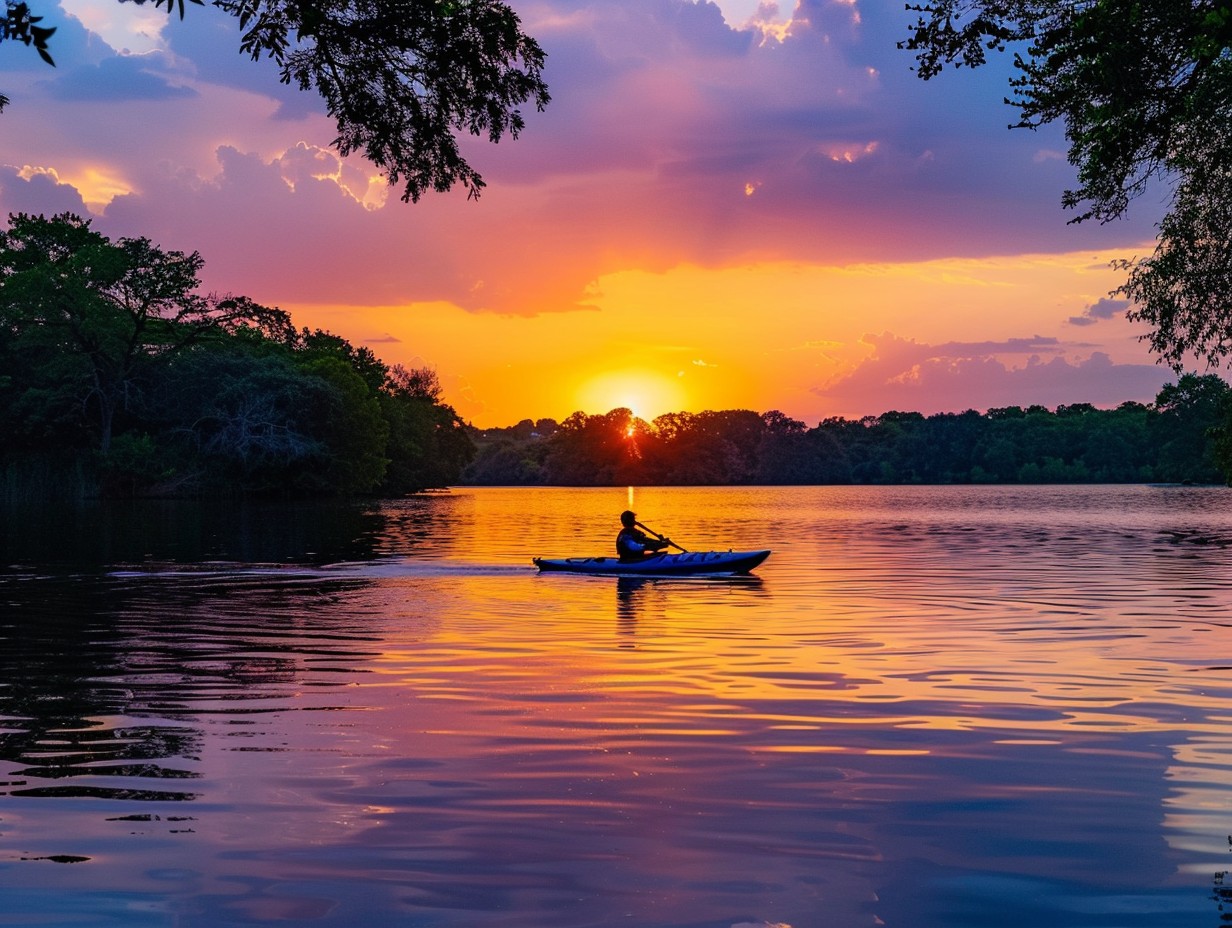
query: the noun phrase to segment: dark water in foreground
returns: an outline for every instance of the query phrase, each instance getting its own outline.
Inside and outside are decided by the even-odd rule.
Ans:
[[[656,489],[635,492],[638,516],[692,548],[774,547],[754,581],[625,581],[536,575],[531,556],[606,553],[630,491],[482,489],[357,508],[221,508],[167,504],[6,517],[0,548],[0,926],[706,926],[904,926],[1208,926],[1221,925],[1219,873],[1232,864],[1232,490],[1155,487]]]

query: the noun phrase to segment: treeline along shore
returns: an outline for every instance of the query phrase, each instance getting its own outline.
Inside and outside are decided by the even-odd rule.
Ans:
[[[478,485],[638,485],[1054,483],[1133,482],[1226,483],[1232,470],[1232,392],[1220,376],[1187,374],[1162,389],[1153,404],[1127,402],[1112,410],[1083,403],[1048,409],[1041,406],[998,408],[927,416],[913,412],[891,412],[859,419],[829,418],[812,427],[777,412],[760,413],[744,410],[667,414],[647,424],[623,408],[601,415],[573,414],[562,422],[525,420],[513,427],[471,431],[478,455],[462,474],[462,481]]]
[[[625,409],[483,430],[468,425],[444,401],[435,371],[386,365],[370,351],[322,330],[296,329],[287,313],[240,296],[199,293],[200,255],[160,249],[145,238],[110,240],[71,213],[49,218],[17,214],[0,238],[0,502],[140,496],[395,496],[452,485],[670,485],[1121,482],[1226,482],[1232,471],[1232,389],[1217,375],[1184,375],[1149,404],[1130,402],[1105,410],[1088,405],[1012,407],[936,415],[897,411],[855,420],[831,417],[812,427],[780,413],[739,410],[669,413],[647,423]]]
[[[287,313],[240,297],[199,294],[200,255],[162,250],[144,238],[113,241],[91,229],[88,221],[68,214],[52,217],[14,215],[0,243],[0,500],[19,502],[100,497],[256,495],[398,495],[455,483],[475,452],[463,422],[442,399],[435,371],[386,365],[370,351],[327,332],[296,329]]]

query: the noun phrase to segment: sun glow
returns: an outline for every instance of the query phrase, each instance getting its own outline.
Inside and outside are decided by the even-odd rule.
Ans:
[[[105,167],[86,166],[71,166],[59,169],[26,164],[17,173],[25,181],[37,176],[44,176],[58,184],[67,184],[76,188],[90,211],[100,216],[106,207],[115,197],[132,193],[133,189],[123,177]]]
[[[593,378],[581,385],[576,394],[580,410],[596,416],[618,408],[629,408],[635,417],[648,422],[665,413],[683,411],[689,404],[684,391],[676,380],[661,374],[642,370],[632,370],[606,373]]]

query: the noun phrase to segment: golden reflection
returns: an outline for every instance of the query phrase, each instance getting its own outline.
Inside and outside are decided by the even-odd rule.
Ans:
[[[1062,495],[1063,505],[1034,516],[1029,501],[1037,490],[802,488],[689,489],[625,487],[600,490],[459,491],[453,507],[467,506],[469,527],[452,532],[474,559],[528,563],[531,556],[608,554],[618,509],[631,508],[693,549],[768,543],[776,552],[754,578],[739,582],[564,578],[526,574],[468,581],[460,603],[436,616],[429,642],[389,651],[387,672],[415,691],[419,710],[435,697],[433,725],[416,716],[416,727],[493,744],[530,733],[555,752],[604,732],[603,756],[586,759],[595,775],[617,778],[632,757],[642,774],[672,772],[670,757],[697,751],[709,758],[734,749],[771,767],[851,765],[902,771],[929,760],[1045,759],[1042,776],[1089,776],[1100,790],[1099,771],[1124,768],[1128,777],[1149,778],[1164,805],[1163,834],[1192,856],[1213,845],[1231,786],[1226,676],[1205,668],[1204,656],[1231,616],[1226,552],[1207,551],[1202,562],[1154,545],[1136,491],[1107,491],[1115,511],[1084,512],[1075,494]],[[1065,787],[1025,781],[963,786],[1019,796]],[[1083,532],[1082,522],[1133,518],[1132,531]],[[709,782],[710,771],[697,766],[692,786]],[[1023,524],[1006,524],[1006,510]]]
[[[773,490],[714,491],[625,487],[618,491],[539,491],[528,531],[528,556],[607,554],[618,508],[645,509],[693,548],[762,542],[767,511],[777,534],[797,547],[779,551],[748,583],[556,580],[502,585],[507,615],[539,614],[550,601],[552,634],[536,658],[537,668],[521,667],[548,689],[653,691],[659,712],[692,714],[679,735],[732,715],[776,735],[763,751],[830,753],[887,749],[887,745],[851,745],[844,732],[871,725],[901,732],[990,732],[997,744],[1048,747],[1094,733],[1148,734],[1174,731],[1175,721],[1154,711],[1176,637],[1145,634],[1132,618],[1155,595],[1153,575],[1145,571],[1138,586],[1126,579],[1118,603],[1097,610],[1066,579],[1060,567],[1028,571],[1012,558],[981,568],[991,542],[979,535],[898,531],[892,535],[867,527],[881,515],[860,509],[862,489],[817,488],[796,492],[809,500],[788,508],[763,509]],[[525,495],[512,491],[474,491],[468,502],[493,536],[467,539],[468,545],[495,553],[507,543],[506,527],[525,521]],[[596,632],[589,611],[596,595],[614,605],[617,652],[655,654],[654,664],[607,659],[577,644]],[[1185,726],[1194,735],[1217,733],[1221,695],[1193,690],[1184,697],[1193,710]],[[826,532],[812,534],[795,524],[800,514],[829,523]],[[889,514],[898,524],[912,516],[899,502]],[[908,755],[926,750],[912,743]],[[1073,625],[1092,629],[1076,635]]]

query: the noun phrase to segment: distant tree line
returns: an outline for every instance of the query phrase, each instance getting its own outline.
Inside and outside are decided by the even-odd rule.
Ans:
[[[371,351],[324,331],[296,330],[287,314],[240,297],[199,294],[200,255],[161,250],[145,238],[112,241],[91,229],[89,221],[67,214],[53,217],[14,215],[0,242],[0,498],[218,494],[396,495],[455,483],[475,450],[455,410],[443,403],[435,371],[384,365]]]
[[[461,479],[477,485],[573,485],[874,484],[1165,482],[1223,483],[1232,472],[1232,390],[1219,376],[1187,374],[1161,390],[1153,404],[1128,402],[1108,411],[1089,405],[1010,407],[926,416],[912,412],[891,412],[859,419],[829,418],[812,428],[777,411],[761,414],[745,410],[667,414],[647,423],[623,408],[599,416],[576,412],[562,422],[525,420],[514,427],[471,432],[479,451]]]

